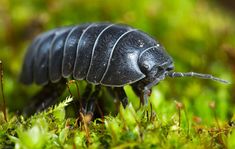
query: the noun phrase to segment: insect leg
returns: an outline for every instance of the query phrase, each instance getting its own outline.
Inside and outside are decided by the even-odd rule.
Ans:
[[[81,97],[79,92],[78,97],[73,97],[75,98],[70,104],[70,109],[71,107],[72,108],[75,115],[72,116],[76,116],[75,117],[82,113],[84,116],[86,113],[86,109],[88,101],[88,100],[90,97],[92,90],[92,86],[91,84],[87,84]],[[72,97],[69,85],[70,83],[75,83],[77,90],[78,93],[79,91],[78,86],[79,85],[75,82],[73,81],[71,82],[71,81],[67,83],[68,89],[70,94]],[[69,107],[67,107],[68,108],[69,110]],[[70,114],[72,113],[68,113]],[[68,115],[70,116],[72,115],[70,115]]]
[[[142,97],[142,90],[143,90],[141,86],[142,86],[144,85],[140,82],[130,85],[132,86],[132,89],[137,96],[140,97],[140,103],[139,107],[144,104],[144,99]]]
[[[142,80],[138,82],[131,85],[133,90],[134,91],[136,95],[140,97],[140,101],[142,105],[147,105],[148,103],[148,99],[151,94],[151,88],[156,85],[162,80],[163,80],[165,76],[163,75],[158,78],[154,78],[156,79],[151,82],[147,82],[144,80]]]
[[[56,103],[57,99],[61,96],[66,88],[66,79],[62,79],[57,83],[50,83],[42,88],[35,96],[33,96],[31,101],[33,101],[30,105],[23,109],[23,114],[27,116],[29,116],[33,115],[33,114],[41,111]]]
[[[119,103],[117,103],[117,100],[119,100],[122,104],[124,108],[125,108],[128,103],[128,98],[125,92],[123,87],[114,87],[116,88],[107,87],[107,89],[111,96],[115,99],[114,103],[117,105],[119,105]],[[117,108],[118,110],[118,107]]]
[[[97,85],[96,87],[95,85],[95,90],[91,95],[86,105],[86,114],[91,114],[93,116],[94,115],[95,107],[96,100],[98,96],[101,89],[101,86]]]
[[[143,87],[141,96],[141,100],[143,100],[143,104],[146,105],[148,104],[148,97],[150,96],[151,92],[151,88],[156,85],[162,80],[163,80],[165,76],[159,76],[161,77],[157,78],[153,81],[149,83]]]
[[[92,85],[91,84],[87,84],[87,85],[83,94],[82,93],[81,104],[82,104],[80,108],[81,112],[84,113],[85,113],[87,105],[87,102],[89,98],[92,91]]]
[[[140,97],[141,95],[141,89],[139,87],[139,83],[135,83],[131,85],[132,89],[137,96]]]
[[[128,103],[128,99],[123,87],[116,87],[115,89],[114,87],[114,92],[118,99],[119,101],[120,99],[120,101],[125,109],[125,107],[126,107]]]

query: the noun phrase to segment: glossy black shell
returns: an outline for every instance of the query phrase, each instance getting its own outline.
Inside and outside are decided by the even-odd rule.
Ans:
[[[25,84],[31,84],[34,82],[40,85],[44,85],[50,82],[58,82],[62,77],[67,78],[71,76],[77,80],[85,80],[93,84],[98,84],[115,87],[122,86],[133,83],[144,78],[146,75],[141,70],[139,64],[139,57],[146,49],[150,49],[159,45],[156,41],[146,34],[142,32],[125,25],[105,23],[93,23],[91,24],[85,24],[77,26],[65,27],[52,30],[44,33],[35,38],[35,39],[27,51],[24,62],[20,79]]]

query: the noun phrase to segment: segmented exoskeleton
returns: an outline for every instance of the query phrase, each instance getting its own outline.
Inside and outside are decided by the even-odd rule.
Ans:
[[[192,72],[188,73],[172,72],[174,68],[172,59],[160,44],[160,43],[145,33],[126,25],[106,23],[90,23],[77,26],[64,27],[52,30],[42,34],[35,38],[35,39],[29,48],[25,58],[20,79],[23,83],[28,84],[35,83],[44,86],[44,90],[37,95],[38,98],[42,92],[50,90],[47,96],[52,100],[53,98],[63,94],[60,93],[63,88],[58,91],[55,86],[62,86],[64,78],[71,77],[76,80],[85,80],[90,84],[106,86],[112,87],[118,90],[118,95],[124,106],[127,104],[127,99],[124,91],[122,87],[128,84],[130,84],[137,95],[142,97],[142,101],[146,103],[150,89],[157,84],[167,76],[172,77],[194,76],[223,82],[227,82],[209,75],[196,73]],[[53,86],[55,89],[51,89]]]

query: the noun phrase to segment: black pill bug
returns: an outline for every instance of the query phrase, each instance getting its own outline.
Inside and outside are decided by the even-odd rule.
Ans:
[[[101,23],[88,23],[83,25],[58,28],[44,33],[36,37],[26,53],[20,77],[20,81],[25,84],[31,84],[34,82],[39,85],[41,85],[45,88],[54,87],[60,85],[65,82],[59,83],[65,78],[71,77],[76,80],[86,80],[89,84],[93,84],[99,86],[106,86],[114,88],[114,91],[117,91],[121,102],[125,105],[127,104],[127,99],[124,91],[123,86],[130,84],[136,94],[142,98],[143,103],[146,103],[151,88],[167,77],[184,77],[188,76],[214,80],[219,82],[228,83],[227,81],[214,77],[211,75],[192,72],[183,73],[181,72],[173,72],[174,67],[172,58],[167,53],[161,44],[145,33],[126,25],[121,24]],[[57,90],[57,96],[62,95]]]

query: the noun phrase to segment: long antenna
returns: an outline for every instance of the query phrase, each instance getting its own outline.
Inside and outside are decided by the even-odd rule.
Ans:
[[[167,76],[174,78],[177,77],[195,77],[204,79],[208,79],[216,81],[227,84],[231,83],[227,81],[213,76],[209,74],[205,74],[193,72],[167,72],[166,75]]]
[[[0,80],[1,92],[3,103],[3,107],[2,108],[4,116],[5,121],[7,122],[6,109],[6,104],[4,95],[3,84],[3,65],[1,59],[0,62]]]

